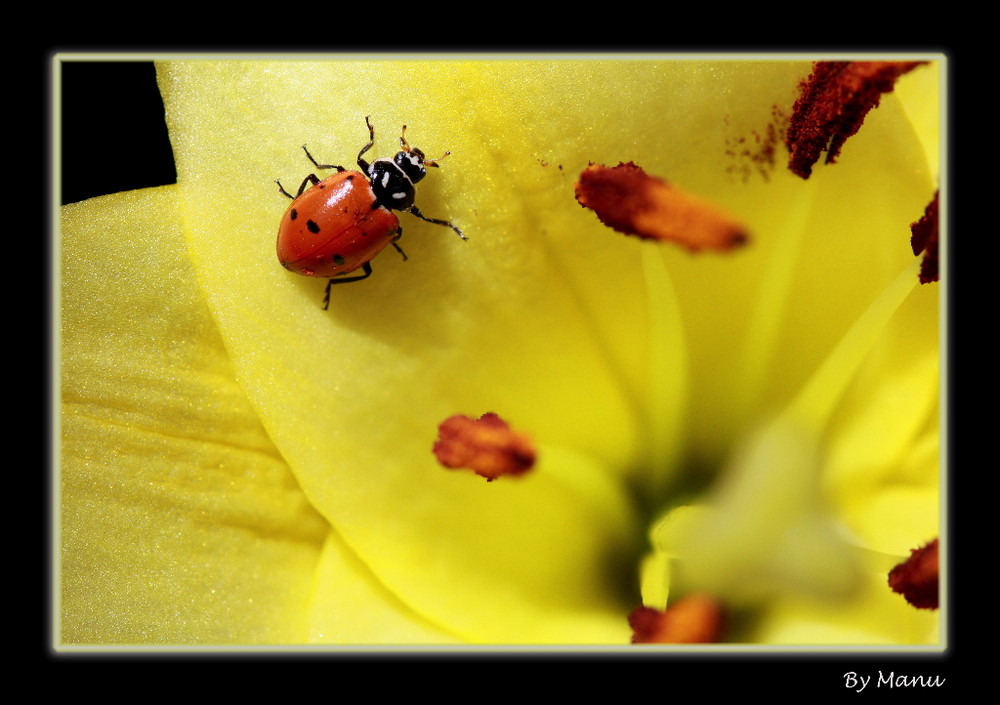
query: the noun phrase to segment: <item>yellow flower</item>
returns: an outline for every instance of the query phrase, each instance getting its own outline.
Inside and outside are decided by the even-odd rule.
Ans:
[[[112,195],[65,207],[61,225],[61,528],[60,644],[628,644],[628,613],[641,601],[638,568],[650,518],[691,491],[711,499],[716,479],[733,476],[727,456],[765,421],[794,402],[820,365],[912,261],[906,233],[934,190],[926,159],[895,96],[888,96],[834,165],[805,182],[778,168],[765,179],[743,168],[760,164],[733,147],[769,122],[773,105],[789,106],[809,63],[611,60],[176,61],[157,66],[178,170],[177,186]],[[862,370],[814,397],[830,405],[803,434],[809,484],[837,509],[815,516],[851,526],[873,550],[901,554],[927,537],[898,530],[899,501],[884,497],[885,484],[911,466],[914,486],[935,502],[933,423],[937,293],[924,287],[909,294],[894,315],[862,336],[876,351],[857,361]],[[452,152],[417,189],[422,212],[460,225],[469,239],[401,214],[407,262],[387,249],[366,282],[333,288],[328,311],[321,309],[325,281],[288,273],[276,263],[273,238],[287,202],[272,181],[290,186],[314,169],[300,149],[349,168],[367,139],[366,114],[376,127],[376,157],[393,152],[403,123],[408,141],[431,155]],[[746,223],[753,238],[740,252],[696,255],[614,235],[572,199],[576,178],[589,163],[633,162],[722,205]],[[452,415],[496,412],[535,441],[538,461],[526,476],[491,481],[440,467],[431,452],[439,423]],[[766,617],[788,603],[793,584],[751,596],[749,608]],[[895,393],[922,393],[923,406],[896,420]],[[783,498],[797,513],[816,508],[802,491]],[[771,503],[783,494],[750,487],[745,496]],[[891,441],[869,434],[881,425],[891,426]],[[876,502],[891,513],[880,523]]]

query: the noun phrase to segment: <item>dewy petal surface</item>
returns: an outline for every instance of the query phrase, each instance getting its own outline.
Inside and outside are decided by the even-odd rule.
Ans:
[[[65,646],[105,645],[210,645],[302,643],[309,631],[305,615],[328,526],[304,496],[235,380],[226,352],[194,278],[183,236],[177,186],[120,193],[63,207],[61,221],[61,385],[59,501],[59,644]]]
[[[644,447],[649,418],[665,416],[658,405],[678,390],[647,388],[650,377],[678,379],[649,369],[649,361],[677,340],[655,339],[664,330],[678,335],[678,325],[650,327],[640,245],[612,237],[572,200],[575,177],[588,162],[632,161],[710,197],[719,197],[723,156],[703,158],[723,140],[725,114],[736,111],[748,126],[768,116],[771,104],[790,96],[802,65],[624,61],[337,61],[172,61],[159,66],[195,265],[239,379],[279,449],[314,504],[377,579],[416,613],[461,638],[482,641],[628,642],[624,616],[636,600],[632,568],[642,535],[624,483],[640,479],[646,463],[672,449]],[[408,140],[429,154],[453,153],[419,185],[417,202],[425,214],[455,222],[471,239],[402,215],[407,263],[388,250],[373,262],[375,275],[364,283],[334,288],[328,312],[320,304],[325,283],[284,272],[273,255],[278,220],[287,205],[272,180],[293,188],[312,167],[300,152],[303,142],[320,161],[350,167],[367,138],[364,115],[375,123],[377,156],[394,153],[404,122]],[[477,415],[493,410],[539,442],[539,464],[530,477],[487,483],[440,469],[429,452],[438,422],[455,413]],[[754,117],[740,113],[750,85],[762,102]],[[721,282],[732,278],[733,261],[708,266]],[[657,438],[677,437],[657,428]]]

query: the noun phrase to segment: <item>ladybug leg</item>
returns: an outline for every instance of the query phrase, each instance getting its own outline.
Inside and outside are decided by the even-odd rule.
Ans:
[[[323,309],[327,311],[329,303],[331,287],[335,284],[349,283],[359,281],[368,278],[372,273],[372,268],[370,262],[365,262],[362,266],[363,274],[360,275],[330,278],[326,286]]]
[[[298,189],[296,196],[293,196],[284,189],[279,180],[275,180],[275,182],[278,186],[281,193],[287,197],[294,200],[304,192],[307,183],[314,185],[321,181],[313,174],[309,174],[303,181]]]
[[[347,170],[342,166],[337,165],[319,164],[315,159],[308,150],[304,144],[302,147],[306,155],[313,164],[319,169],[335,169],[338,173]]]
[[[402,249],[396,242],[402,237],[402,227],[400,227],[395,235],[390,242],[397,251],[403,257],[403,261],[407,261],[408,257]]]
[[[361,150],[358,155],[357,162],[363,173],[368,174],[369,164],[367,161],[362,158],[362,155],[373,147],[374,143],[374,128],[371,124],[369,118],[371,116],[366,116],[365,120],[369,130],[370,141]]]
[[[423,215],[415,205],[407,209],[408,212],[424,221],[448,227],[455,231],[458,235],[458,236],[464,240],[468,239],[459,228],[449,222],[442,220],[430,218]]]

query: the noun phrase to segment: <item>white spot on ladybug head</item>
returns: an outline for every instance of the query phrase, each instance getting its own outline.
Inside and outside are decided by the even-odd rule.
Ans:
[[[390,176],[388,172],[387,172],[383,174],[381,185],[383,188],[387,187]]]
[[[392,194],[392,198],[397,200],[401,200],[406,198],[406,193],[404,192],[396,192]]]
[[[406,157],[415,167],[419,167],[422,161],[421,157],[411,152],[406,154]]]

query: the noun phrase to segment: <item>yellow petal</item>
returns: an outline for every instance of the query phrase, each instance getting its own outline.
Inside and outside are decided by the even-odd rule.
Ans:
[[[343,646],[360,645],[435,645],[461,643],[458,638],[424,619],[389,591],[358,557],[347,548],[336,532],[330,532],[317,568],[315,584],[307,611],[309,627],[308,641],[312,643]]]
[[[306,607],[327,526],[307,502],[234,378],[225,349],[194,280],[183,239],[177,187],[165,187],[113,195],[63,207],[61,222],[61,386],[59,506],[59,643],[67,645],[295,643],[307,636]]]
[[[772,603],[762,614],[755,627],[753,638],[767,644],[819,646],[834,644],[849,646],[897,646],[901,644],[933,644],[939,642],[943,617],[941,612],[915,609],[899,596],[886,588],[886,573],[868,575],[862,590],[849,602],[835,603],[799,596]]]
[[[474,640],[624,641],[627,609],[616,575],[637,534],[624,489],[613,478],[634,467],[636,402],[622,382],[637,361],[614,358],[602,323],[613,315],[609,300],[601,301],[600,319],[592,310],[590,283],[563,261],[583,262],[587,245],[568,223],[584,212],[572,201],[572,176],[538,161],[564,140],[565,128],[545,122],[520,124],[496,104],[505,73],[517,69],[528,84],[573,93],[580,67],[561,79],[551,68],[539,77],[528,65],[464,63],[282,62],[190,62],[159,67],[197,269],[240,378],[275,442],[315,504],[387,587],[428,619]],[[407,139],[433,155],[450,148],[452,155],[421,184],[418,204],[430,216],[447,218],[464,228],[471,240],[402,215],[407,263],[389,252],[377,259],[371,281],[335,289],[329,312],[319,307],[325,283],[290,274],[278,267],[273,250],[278,222],[287,204],[272,182],[278,176],[291,185],[312,168],[300,151],[305,141],[317,159],[348,164],[367,139],[363,117],[371,113],[379,155],[394,150],[400,124],[408,123]],[[521,483],[481,484],[438,467],[430,452],[438,423],[454,413],[478,414],[495,410],[546,448],[535,474]],[[644,319],[640,282],[624,275],[639,254],[627,245],[615,256],[601,245],[602,276],[617,277],[630,291],[613,312],[617,322]],[[553,213],[532,207],[534,196],[561,186],[567,207]],[[588,154],[567,154],[577,167]]]

